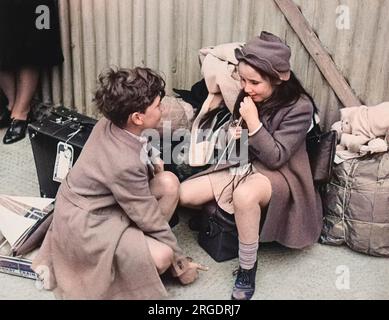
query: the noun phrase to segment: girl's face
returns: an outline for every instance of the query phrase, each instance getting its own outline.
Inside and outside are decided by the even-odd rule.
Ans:
[[[264,78],[253,68],[245,62],[240,62],[238,68],[240,79],[241,86],[245,93],[251,97],[254,102],[262,102],[269,98],[273,94],[274,88],[268,78]]]

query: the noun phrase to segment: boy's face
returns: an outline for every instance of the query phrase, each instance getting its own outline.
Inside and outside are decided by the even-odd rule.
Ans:
[[[143,121],[143,125],[144,129],[149,129],[156,128],[158,125],[161,119],[162,113],[162,109],[161,100],[160,96],[157,96],[153,102],[146,110],[144,114]]]

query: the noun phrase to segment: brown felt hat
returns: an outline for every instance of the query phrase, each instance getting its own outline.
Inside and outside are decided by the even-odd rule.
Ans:
[[[288,45],[282,42],[280,38],[264,30],[260,35],[247,42],[242,49],[235,49],[235,55],[238,61],[243,61],[254,67],[267,73],[283,81],[289,80],[290,76],[290,63],[291,51]]]

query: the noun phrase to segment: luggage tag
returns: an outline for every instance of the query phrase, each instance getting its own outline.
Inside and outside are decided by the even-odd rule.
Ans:
[[[64,142],[59,142],[57,145],[57,152],[54,170],[53,177],[53,181],[57,181],[57,182],[61,183],[62,181],[66,176],[69,172],[73,165],[74,151],[73,147],[70,145]]]
[[[73,146],[69,145],[68,142],[81,131],[82,128],[78,128],[76,131],[68,135],[68,138],[66,142],[59,142],[57,145],[57,153],[54,170],[53,177],[53,181],[57,181],[57,182],[61,183],[64,178],[66,177],[73,165],[74,151]]]

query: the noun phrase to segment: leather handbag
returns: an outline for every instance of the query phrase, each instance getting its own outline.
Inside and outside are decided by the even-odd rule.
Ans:
[[[316,122],[315,117],[313,117],[313,121],[314,127],[308,132],[306,140],[306,146],[313,178],[315,184],[320,185],[325,184],[329,182],[331,177],[333,164],[336,150],[337,138],[337,132],[333,130],[326,132],[322,132],[319,125]]]
[[[213,201],[204,206],[203,214],[201,215],[200,228],[198,236],[198,243],[215,261],[220,262],[232,259],[238,257],[239,244],[237,227],[236,227],[234,215],[226,212],[219,207],[215,201]]]

